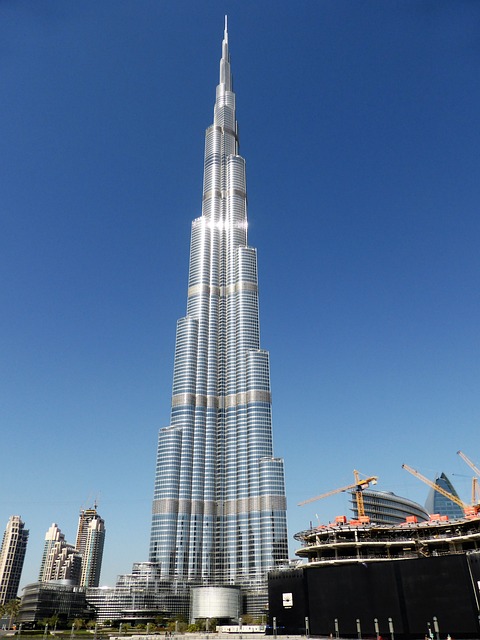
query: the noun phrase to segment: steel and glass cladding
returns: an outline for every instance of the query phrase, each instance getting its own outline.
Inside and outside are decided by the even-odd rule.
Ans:
[[[184,584],[221,585],[235,584],[254,589],[265,585],[267,571],[288,558],[283,460],[273,457],[269,354],[260,347],[256,249],[247,245],[247,207],[245,161],[238,153],[238,132],[228,46],[228,33],[225,27],[213,122],[206,132],[202,215],[192,223],[187,314],[178,321],[174,367],[171,421],[159,434],[149,561],[160,563],[162,579]]]
[[[426,510],[431,514],[447,515],[451,518],[461,518],[464,516],[464,512],[462,508],[454,502],[431,487],[425,505]],[[435,484],[457,498],[459,497],[453,485],[447,476],[443,472],[435,478]]]

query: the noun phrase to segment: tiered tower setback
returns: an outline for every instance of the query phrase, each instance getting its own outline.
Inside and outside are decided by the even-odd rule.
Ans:
[[[39,582],[49,582],[55,580],[69,580],[76,585],[79,581],[81,569],[81,557],[76,548],[72,545],[67,543],[64,535],[56,524],[54,522],[46,533],[41,565],[39,573]]]
[[[213,124],[206,130],[202,215],[192,223],[187,315],[178,321],[175,355],[170,426],[160,430],[159,436],[150,547],[150,561],[160,563],[162,578],[175,583],[203,585],[238,585],[252,590],[265,588],[267,571],[285,561],[288,556],[283,460],[273,456],[269,353],[260,347],[259,327],[257,253],[247,242],[247,202],[245,160],[240,156],[227,27],[225,23]]]

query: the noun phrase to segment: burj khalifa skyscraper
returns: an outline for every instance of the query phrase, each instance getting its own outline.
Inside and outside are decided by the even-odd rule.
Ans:
[[[206,131],[202,215],[192,222],[187,308],[186,316],[178,320],[176,341],[170,426],[161,429],[159,434],[150,544],[150,561],[159,563],[162,579],[176,589],[195,585],[206,586],[238,585],[248,593],[265,593],[267,571],[284,562],[288,556],[285,489],[283,460],[273,455],[269,353],[260,348],[257,264],[257,251],[247,243],[247,205],[245,159],[239,155],[238,131],[230,61],[227,24],[225,20],[219,83],[217,87],[213,123]]]

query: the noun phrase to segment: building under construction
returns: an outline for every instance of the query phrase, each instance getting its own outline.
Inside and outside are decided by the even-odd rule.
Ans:
[[[348,521],[345,516],[338,516],[334,522],[297,533],[294,537],[301,545],[295,554],[307,562],[293,569],[277,570],[269,574],[269,609],[272,632],[340,637],[383,637],[408,639],[413,638],[480,638],[480,520],[476,477],[472,486],[472,507],[408,466],[402,467],[461,508],[462,517],[452,519],[445,515],[432,515],[425,521],[422,513],[406,515],[403,521],[392,524],[378,518],[374,523],[368,515],[370,497],[379,498],[379,492],[368,491],[369,484],[376,484],[377,476],[361,479],[358,471],[354,471],[354,483],[299,503],[306,504],[342,491],[352,491],[356,518]],[[383,492],[381,501],[395,503],[392,516],[396,518],[415,504]],[[382,518],[392,515],[391,504],[386,504]],[[478,470],[465,455],[459,452],[477,474]]]
[[[425,482],[433,489],[454,502],[465,515],[451,520],[447,515],[433,515],[425,522],[415,515],[408,515],[403,522],[396,524],[380,524],[368,518],[365,497],[379,493],[364,491],[378,479],[372,476],[364,480],[354,471],[355,482],[299,504],[306,504],[341,491],[353,491],[356,519],[347,521],[345,516],[338,516],[334,522],[296,533],[295,538],[302,544],[295,554],[307,562],[294,569],[280,570],[269,573],[269,603],[272,633],[278,633],[354,637],[438,638],[445,637],[480,638],[480,520],[478,504],[473,508],[406,465],[402,465],[405,469]],[[472,497],[475,501],[477,482],[473,483]],[[389,499],[398,502],[399,498],[390,494]],[[412,505],[402,503],[402,508],[410,509]],[[401,512],[395,508],[395,518]]]
[[[450,521],[446,516],[435,516],[428,522],[419,522],[413,517],[403,524],[394,526],[378,525],[358,519],[349,521],[344,517],[338,517],[334,523],[300,532],[294,536],[302,545],[295,553],[300,557],[308,562],[293,569],[280,570],[269,573],[269,594],[270,624],[276,633],[358,637],[375,636],[403,638],[423,638],[431,633],[431,637],[480,638],[479,602],[480,568],[480,516],[472,516]]]

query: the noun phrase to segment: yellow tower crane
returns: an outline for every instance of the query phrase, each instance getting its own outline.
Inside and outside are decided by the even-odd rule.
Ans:
[[[378,476],[372,476],[361,480],[358,470],[353,470],[355,482],[349,485],[329,491],[325,493],[298,503],[298,506],[302,506],[309,503],[325,498],[332,495],[354,489],[356,496],[357,509],[358,517],[362,517],[365,516],[365,510],[362,492],[371,484],[376,484],[378,480]]]
[[[476,466],[460,449],[457,453],[467,464],[473,470],[476,475],[472,479],[472,487],[471,491],[472,497],[472,506],[480,502],[479,480],[480,476],[480,470]]]
[[[452,501],[456,504],[462,508],[467,515],[474,514],[478,513],[479,509],[479,505],[475,505],[471,506],[462,501],[461,499],[447,491],[414,469],[403,463],[402,468],[408,471],[413,475],[421,480],[429,486]]]

